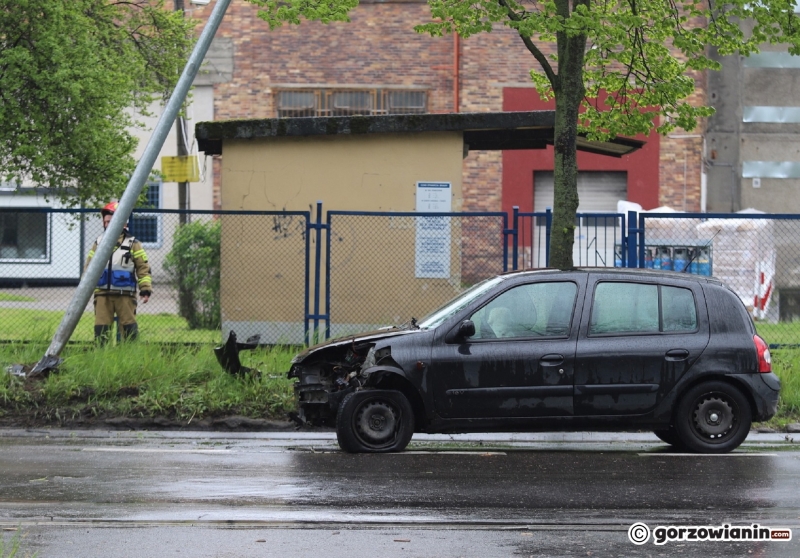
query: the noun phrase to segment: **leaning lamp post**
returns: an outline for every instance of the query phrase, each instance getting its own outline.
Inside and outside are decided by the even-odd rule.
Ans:
[[[45,354],[27,376],[39,375],[58,365],[60,361],[59,355],[72,335],[99,279],[105,266],[112,254],[115,243],[129,217],[148,178],[159,153],[194,80],[231,0],[218,0],[192,52],[173,92],[169,99],[119,202],[119,206],[112,219],[86,271],[83,275],[60,324]]]

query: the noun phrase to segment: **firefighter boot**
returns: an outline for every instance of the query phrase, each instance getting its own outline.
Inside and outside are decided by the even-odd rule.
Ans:
[[[111,326],[105,325],[95,325],[94,328],[95,342],[100,345],[104,345],[108,343],[110,339],[110,334]]]
[[[138,337],[138,324],[136,323],[131,324],[123,325],[123,341],[135,341]]]

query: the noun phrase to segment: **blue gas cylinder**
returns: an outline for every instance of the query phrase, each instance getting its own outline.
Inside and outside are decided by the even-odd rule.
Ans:
[[[671,255],[670,248],[666,247],[658,247],[657,250],[657,258],[660,263],[658,269],[667,270],[673,270],[673,264]]]
[[[653,248],[645,248],[645,268],[649,269],[653,269],[655,264],[654,265]]]
[[[712,274],[712,263],[709,248],[705,247],[700,249],[699,254],[697,258],[698,270],[698,275],[711,276]]]
[[[683,247],[677,247],[674,249],[673,262],[673,267],[675,271],[680,272],[688,272],[687,267],[689,264],[688,252],[687,248]]]

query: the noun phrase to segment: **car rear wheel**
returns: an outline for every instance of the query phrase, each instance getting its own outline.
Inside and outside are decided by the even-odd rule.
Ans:
[[[725,382],[715,381],[700,384],[689,390],[680,401],[676,413],[675,427],[680,443],[689,450],[700,453],[727,453],[738,447],[748,435],[752,420],[752,412],[749,402],[739,389]]]
[[[345,451],[352,453],[381,453],[402,451],[408,444],[414,432],[414,417],[412,408],[407,398],[401,392],[390,390],[364,390],[348,394],[342,402],[337,417],[337,439],[340,447]]]

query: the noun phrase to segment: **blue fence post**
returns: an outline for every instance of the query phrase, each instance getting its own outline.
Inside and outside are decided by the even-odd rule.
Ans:
[[[313,319],[314,327],[313,336],[319,332],[319,322],[321,318],[326,321],[326,339],[330,330],[329,314],[329,276],[326,276],[326,286],[328,290],[326,293],[326,314],[320,314],[320,293],[321,255],[322,231],[329,228],[329,224],[322,224],[322,201],[317,201],[317,210],[315,222],[308,225],[309,230],[316,230],[316,239],[314,273],[314,286],[313,305],[314,309],[313,314],[308,314],[308,307],[306,310],[306,332],[307,344],[311,344],[308,333],[308,322]],[[306,270],[307,284],[306,289],[307,293],[309,289],[308,264]],[[329,265],[329,250],[328,252],[327,261]],[[309,259],[307,250],[307,264]]]
[[[330,338],[330,313],[331,291],[331,236],[330,232],[332,229],[332,217],[329,211],[326,218],[326,230],[327,228],[326,243],[325,288],[325,321],[326,325],[325,332],[325,339]],[[321,212],[321,203],[319,211]]]
[[[508,257],[507,251],[508,241],[508,236],[511,235],[512,239],[512,270],[518,270],[518,237],[519,206],[513,206],[512,213],[512,228],[509,229],[504,226],[504,265],[503,270],[508,272],[508,267],[507,263]],[[507,214],[505,214],[504,219],[505,223],[503,224],[507,226]]]
[[[551,239],[552,219],[552,208],[548,207],[546,209],[545,221],[546,225],[545,232],[545,255],[546,253],[545,262],[545,267],[549,267],[550,263],[550,243]]]
[[[310,309],[310,253],[311,231],[313,227],[311,220],[310,210],[306,217],[305,259],[305,274],[304,297],[304,344],[310,345],[309,325]]]
[[[636,227],[637,223],[636,215],[636,211],[628,211],[628,233],[625,242],[627,245],[627,267],[632,268],[638,267],[637,233],[638,231]]]
[[[642,269],[646,267],[646,261],[645,248],[646,244],[645,233],[646,226],[645,225],[645,219],[646,217],[644,213],[643,213],[638,216],[638,237],[639,247],[638,245],[639,253],[639,265]]]

